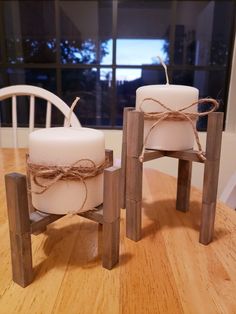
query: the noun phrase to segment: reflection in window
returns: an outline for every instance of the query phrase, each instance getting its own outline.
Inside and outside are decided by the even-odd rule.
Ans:
[[[55,62],[56,46],[56,39],[48,40],[38,40],[31,38],[25,38],[21,39],[17,38],[9,38],[7,42],[8,62],[12,64],[19,63],[50,63]]]
[[[0,76],[0,86],[15,84],[29,84],[41,86],[55,93],[70,105],[77,95],[81,100],[75,111],[84,126],[113,127],[122,125],[123,107],[135,105],[136,90],[139,86],[166,83],[165,74],[157,58],[158,54],[168,66],[168,73],[171,84],[193,85],[199,89],[201,97],[210,96],[221,101],[225,110],[233,46],[235,17],[235,1],[168,1],[134,0],[117,1],[113,0],[73,1],[67,0],[47,1],[43,0],[31,1],[19,1],[0,1],[0,23],[1,27],[0,50],[1,71]],[[10,112],[6,112],[10,106],[4,106],[5,126],[11,119]],[[36,109],[36,120],[41,124],[41,109]],[[55,116],[55,123],[64,117]],[[25,123],[19,118],[19,122]]]
[[[112,81],[112,69],[110,68],[101,68],[100,71],[100,81],[107,81],[108,85],[108,87],[111,87]]]
[[[166,64],[169,60],[168,51],[168,41],[163,39],[117,39],[117,64],[122,65],[133,65],[156,64],[160,63],[157,56],[161,57]]]
[[[175,71],[173,73],[173,84],[183,85],[194,86],[199,89],[199,98],[206,98],[208,97],[216,99],[220,103],[219,111],[223,111],[226,105],[223,101],[226,97],[226,91],[224,83],[226,79],[226,71],[222,69],[222,70],[209,71],[209,70],[203,71],[205,70],[197,70]],[[198,131],[202,131],[206,130],[207,124],[207,117],[200,117],[197,123],[197,127]],[[198,106],[198,111],[203,112],[207,111],[211,108],[210,104],[205,103]]]
[[[112,63],[113,41],[114,40],[110,39],[106,41],[107,42],[102,43],[103,47],[105,53],[104,53],[102,58],[100,62],[101,65],[108,65],[112,64]]]
[[[62,85],[63,99],[66,103],[70,105],[74,101],[75,97],[80,97],[79,105],[75,109],[74,111],[78,117],[82,125],[92,126],[97,125],[110,125],[111,97],[110,93],[110,88],[112,77],[112,68],[102,70],[95,68],[91,68],[89,69],[67,69],[62,71]]]
[[[4,18],[3,23],[6,46],[7,61],[12,64],[23,63],[52,63],[56,61],[56,37],[55,16],[54,3],[51,1],[42,1],[3,1],[2,8],[3,6]]]
[[[142,78],[141,77],[141,74],[142,70],[140,69],[128,69],[124,68],[126,69],[117,69],[116,74],[116,79],[119,84],[121,84],[126,81],[131,81]]]
[[[231,28],[228,26],[233,23],[234,11],[233,1],[177,1],[176,22],[175,30],[174,59],[175,64],[204,65],[210,65],[215,66],[219,65],[226,66],[229,52]]]
[[[56,71],[53,69],[42,68],[38,69],[30,68],[25,69],[7,68],[5,75],[9,85],[24,84],[33,85],[41,87],[46,89],[56,94]],[[17,112],[18,126],[23,127],[28,126],[29,108],[29,97],[19,97],[18,102],[18,108]],[[35,123],[36,127],[45,125],[46,109],[46,101],[36,98],[35,114]],[[11,111],[10,98],[1,102],[0,108],[1,112],[1,126],[8,126],[12,124],[11,115]],[[57,112],[52,114],[52,122],[55,126],[62,122],[58,118],[60,114],[58,109]]]
[[[111,64],[112,56],[112,40],[109,40],[101,42],[100,47],[98,52],[95,41],[91,39],[82,41],[74,40],[61,40],[60,46],[61,48],[61,63],[64,64],[70,63],[75,64],[79,63],[84,64],[91,64],[100,63],[104,65],[107,64]]]
[[[94,64],[96,63],[111,64],[112,58],[112,50],[107,47],[110,40],[111,42],[112,34],[112,1],[58,1],[59,8],[60,32],[61,64]],[[109,62],[103,62],[105,57]],[[110,54],[110,59],[108,55],[108,54]]]
[[[156,70],[135,68],[128,68],[122,69],[118,68],[116,71],[116,78],[117,100],[117,107],[115,124],[122,127],[123,119],[123,111],[124,107],[135,106],[136,95],[136,91],[140,86],[156,84],[162,84],[166,83],[165,80],[165,73],[161,70]]]

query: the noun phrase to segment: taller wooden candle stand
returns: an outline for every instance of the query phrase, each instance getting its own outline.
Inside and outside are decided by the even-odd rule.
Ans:
[[[10,238],[13,281],[23,287],[29,285],[33,280],[32,254],[31,245],[31,234],[38,234],[46,230],[48,225],[64,216],[65,215],[47,214],[36,210],[32,212],[28,209],[32,208],[31,198],[27,194],[27,176],[17,173],[6,174],[5,178],[7,202],[9,225]],[[120,169],[113,167],[113,152],[106,150],[106,156],[109,160],[108,168],[104,169],[104,195],[103,204],[89,211],[84,212],[77,214],[83,217],[87,218],[102,225],[102,267],[110,269],[119,261],[119,244],[120,222],[119,176]]]
[[[201,218],[200,235],[199,242],[206,245],[212,241],[213,236],[217,194],[220,157],[223,122],[223,113],[218,112],[214,112],[208,115],[208,120],[205,161],[200,160],[195,150],[177,151],[145,150],[144,161],[148,161],[154,159],[166,156],[179,159],[178,166],[176,209],[186,213],[189,209],[192,166],[192,162],[199,162],[204,164],[203,194],[202,197]],[[134,110],[134,108],[125,108],[124,113],[123,141],[122,146],[121,187],[121,207],[126,209],[126,234],[128,238],[137,241],[141,239],[141,219],[142,197],[142,184],[143,164],[139,160],[143,145],[144,115],[142,112]]]

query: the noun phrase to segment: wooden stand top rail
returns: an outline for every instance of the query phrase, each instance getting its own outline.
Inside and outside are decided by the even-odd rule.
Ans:
[[[150,149],[146,148],[145,151],[144,158],[144,162],[163,157],[167,157],[178,158],[178,159],[192,161],[197,162],[204,163],[204,161],[200,159],[199,159],[197,150],[191,150],[193,149],[182,151],[169,151]]]

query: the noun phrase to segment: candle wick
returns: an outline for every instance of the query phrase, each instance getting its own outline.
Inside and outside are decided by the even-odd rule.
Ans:
[[[80,98],[78,97],[76,97],[71,106],[70,109],[68,116],[66,119],[67,120],[65,126],[68,127],[69,127],[71,123],[71,119],[72,113],[76,105]]]
[[[163,62],[162,58],[158,55],[157,57],[159,60],[162,66],[164,67],[166,80],[166,85],[169,85],[169,79],[167,71],[167,67],[165,63]]]

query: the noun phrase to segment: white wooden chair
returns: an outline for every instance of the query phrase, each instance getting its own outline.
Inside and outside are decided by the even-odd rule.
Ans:
[[[64,124],[65,126],[67,123],[67,118],[69,114],[70,108],[68,105],[57,96],[51,92],[39,87],[30,85],[12,85],[14,86],[5,87],[0,89],[0,101],[8,98],[12,98],[12,125],[13,141],[13,145],[15,148],[18,147],[17,132],[17,96],[30,96],[29,125],[29,130],[31,133],[34,129],[35,103],[35,97],[44,99],[47,103],[46,118],[46,122],[45,127],[47,128],[51,126],[51,120],[52,104],[56,107],[65,115]],[[74,127],[80,127],[81,125],[79,121],[73,112],[70,121],[70,125]]]

